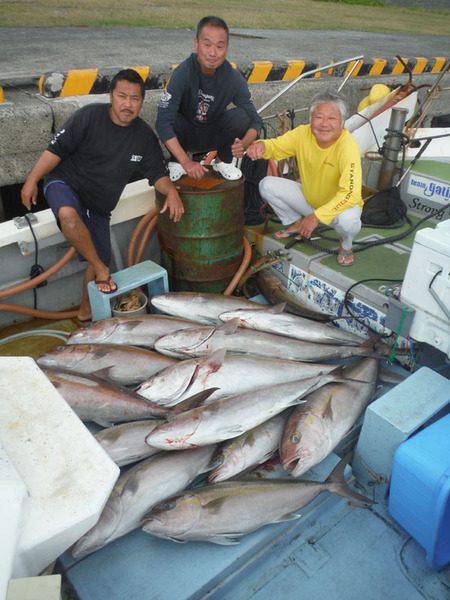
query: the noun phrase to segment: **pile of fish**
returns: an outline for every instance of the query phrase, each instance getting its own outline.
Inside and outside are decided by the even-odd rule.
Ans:
[[[351,490],[343,479],[344,458],[324,483],[295,479],[323,460],[340,443],[375,395],[378,369],[378,350],[369,342],[334,326],[283,312],[282,306],[269,307],[243,299],[215,294],[181,292],[164,294],[151,299],[154,307],[165,314],[115,318],[97,322],[72,334],[67,344],[43,355],[37,360],[50,380],[81,419],[105,427],[94,436],[104,449],[123,470],[97,524],[76,543],[72,550],[74,557],[83,557],[138,527],[154,535],[177,541],[200,540],[223,544],[236,543],[240,537],[264,525],[299,517],[298,511],[325,489],[350,499],[354,505],[366,506],[370,501]],[[248,473],[278,453],[286,478],[260,480]],[[358,357],[345,367],[325,361]]]

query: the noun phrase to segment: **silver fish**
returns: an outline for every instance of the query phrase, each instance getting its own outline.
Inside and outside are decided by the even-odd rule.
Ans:
[[[340,382],[330,383],[309,395],[307,405],[297,407],[291,415],[286,425],[281,442],[280,451],[281,460],[285,470],[291,471],[293,476],[300,476],[328,456],[354,424],[359,416],[373,397],[376,388],[378,361],[369,358],[361,361],[344,369],[344,376],[359,381]]]
[[[214,461],[217,465],[208,477],[208,481],[214,483],[226,480],[240,473],[250,470],[268,460],[275,454],[278,449],[285,424],[288,417],[288,413],[284,412],[272,418],[255,428],[228,442],[225,442],[219,450]]]
[[[144,459],[156,454],[158,450],[146,444],[145,439],[149,432],[162,423],[160,420],[142,420],[140,421],[130,422],[104,429],[94,435],[98,442],[117,465],[121,467]]]
[[[299,403],[304,396],[325,384],[335,380],[340,377],[334,372],[327,374],[288,383],[280,384],[217,400],[211,403],[185,412],[175,416],[167,423],[155,428],[146,439],[147,443],[157,448],[169,450],[178,450],[211,444],[236,437],[266,421],[289,407]],[[340,368],[335,370],[340,373]]]
[[[153,348],[155,341],[160,337],[177,330],[196,326],[197,324],[187,320],[163,315],[142,315],[137,317],[124,317],[101,320],[93,323],[88,327],[80,329],[72,334],[68,339],[67,344],[120,344],[141,346]]]
[[[337,367],[336,365],[312,364],[254,356],[225,356],[225,350],[221,349],[204,358],[199,358],[181,361],[151,377],[136,390],[139,395],[149,400],[168,406],[172,406],[192,395],[215,386],[218,390],[208,398],[208,402],[231,395],[242,393],[259,388],[310,377],[329,372]]]
[[[374,354],[371,342],[364,342],[357,346],[310,343],[279,335],[248,329],[239,329],[237,320],[227,322],[220,326],[200,326],[188,330],[178,331],[162,337],[155,342],[155,349],[159,352],[166,355],[179,358],[208,356],[217,349],[225,348],[230,354],[249,354],[296,361],[315,362]]]
[[[94,375],[117,385],[130,386],[139,384],[163,369],[177,363],[176,360],[152,351],[125,345],[101,344],[72,344],[58,347],[40,356],[37,360],[39,366],[48,368],[68,370],[81,374]]]
[[[103,547],[107,544],[138,527],[145,514],[156,504],[184,490],[199,474],[208,470],[214,446],[178,453],[164,453],[151,457],[128,470],[120,476],[110,496],[96,525],[81,538],[73,547],[72,554],[75,558],[83,557]]]
[[[169,409],[142,399],[134,393],[96,378],[77,375],[60,371],[53,371],[49,369],[42,369],[52,384],[79,417],[82,421],[92,421],[104,426],[109,426],[113,423],[124,422],[154,418],[163,418],[168,415]]]
[[[278,523],[301,517],[299,510],[308,504],[323,491],[330,491],[351,500],[353,504],[363,507],[370,506],[370,500],[354,492],[348,487],[343,478],[346,458],[336,466],[325,482],[281,480],[275,479],[271,480],[233,481],[220,483],[190,490],[155,507],[143,521],[143,530],[156,536],[181,542],[198,540],[227,545],[237,543],[240,537],[270,523]]]
[[[189,292],[171,292],[161,295],[152,297],[151,302],[157,309],[174,316],[192,320],[202,323],[209,324],[217,322],[219,314],[232,310],[243,308],[256,309],[260,307],[265,309],[265,305],[256,303],[243,298],[231,296],[226,296],[222,294]]]
[[[222,321],[238,319],[239,326],[293,338],[309,342],[332,344],[361,345],[362,339],[355,335],[331,325],[312,321],[298,316],[282,312],[284,305],[278,305],[265,310],[259,310],[241,309],[225,312],[219,315]]]

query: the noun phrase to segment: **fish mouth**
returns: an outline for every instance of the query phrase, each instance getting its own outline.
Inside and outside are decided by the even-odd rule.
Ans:
[[[289,457],[282,462],[282,466],[285,471],[290,472],[294,471],[298,465],[300,460],[299,456],[296,455],[292,457]]]

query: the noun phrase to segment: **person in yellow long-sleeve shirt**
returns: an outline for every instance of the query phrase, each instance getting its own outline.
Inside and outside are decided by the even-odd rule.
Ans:
[[[341,266],[353,265],[352,241],[361,228],[361,213],[363,204],[361,194],[362,181],[360,152],[358,145],[344,125],[347,110],[345,101],[332,91],[316,95],[313,99],[310,110],[310,124],[300,126],[277,138],[256,141],[247,150],[247,155],[254,160],[261,158],[280,160],[292,156],[296,157],[300,173],[300,183],[279,177],[266,177],[259,183],[260,194],[271,206],[285,227],[276,237],[301,236],[309,238],[319,223],[329,225],[337,231],[341,241],[337,260]]]

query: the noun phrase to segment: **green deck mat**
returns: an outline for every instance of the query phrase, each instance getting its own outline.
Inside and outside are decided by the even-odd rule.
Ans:
[[[355,281],[376,277],[401,280],[404,276],[410,253],[397,251],[389,245],[380,245],[355,254],[355,263],[350,267],[342,267],[337,263],[335,255],[329,255],[319,259],[321,263],[334,271],[342,273]],[[365,239],[371,236],[386,238],[398,235],[407,231],[411,225],[406,224],[401,227],[393,229],[381,229],[370,227],[363,227],[356,239]],[[418,230],[428,227],[434,228],[435,224],[426,221],[406,237],[394,243],[398,246],[411,249],[413,245],[415,235]],[[333,237],[335,241],[320,239],[315,240],[322,248],[336,249],[339,244],[337,234],[332,230],[325,233],[328,237]],[[321,252],[306,243],[300,242],[293,247],[309,258]],[[283,229],[279,223],[269,222],[268,232],[264,235],[273,236],[273,232]],[[263,225],[246,228],[251,232],[262,235]],[[382,283],[381,281],[366,284],[372,289],[377,290]],[[408,215],[413,225],[417,224],[421,217]],[[280,239],[279,242],[284,246],[291,239]]]
[[[442,161],[434,160],[421,159],[412,169],[413,172],[437,178],[444,181],[450,181],[450,163]],[[407,167],[410,161],[405,161],[405,167]]]

